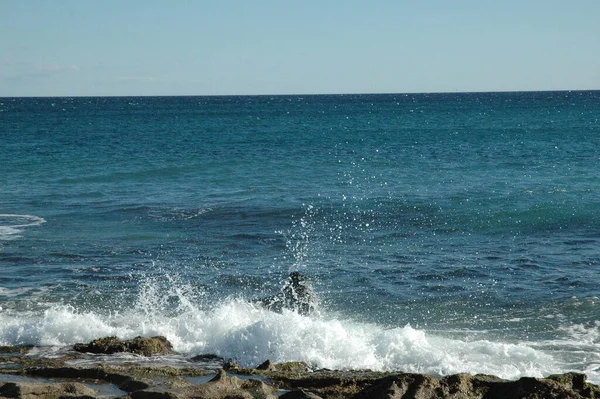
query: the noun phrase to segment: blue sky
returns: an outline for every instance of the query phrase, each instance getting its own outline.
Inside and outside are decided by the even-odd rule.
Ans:
[[[268,0],[161,1],[155,0],[0,0],[0,96],[160,95],[285,94],[555,90],[600,89],[600,0],[507,0],[503,1],[467,0],[396,1]]]

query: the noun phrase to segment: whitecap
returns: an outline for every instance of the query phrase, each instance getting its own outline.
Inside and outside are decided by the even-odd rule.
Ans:
[[[25,228],[30,227],[38,226],[46,222],[46,220],[40,217],[32,215],[6,214],[0,214],[0,241],[14,240],[20,237]]]
[[[587,360],[578,355],[582,343],[557,341],[550,346],[541,346],[534,342],[509,342],[479,334],[477,340],[467,334],[462,337],[454,331],[429,331],[408,325],[392,328],[381,325],[349,320],[337,315],[319,311],[307,317],[285,309],[280,313],[273,312],[238,298],[227,298],[212,304],[203,304],[194,288],[169,275],[166,285],[149,279],[141,284],[137,301],[122,310],[79,309],[73,306],[62,304],[49,305],[45,310],[18,312],[10,308],[0,313],[0,345],[29,344],[39,346],[67,346],[107,336],[129,339],[139,335],[144,336],[162,335],[166,337],[180,355],[191,357],[200,354],[214,354],[226,359],[230,358],[247,367],[255,367],[267,359],[275,362],[304,361],[314,369],[367,369],[381,371],[399,371],[425,373],[438,376],[459,373],[478,373],[493,374],[505,379],[514,379],[524,376],[542,377],[552,374],[570,371],[586,372],[593,383],[600,382],[599,359],[597,348],[588,353]],[[574,326],[569,330],[573,341],[588,340],[588,349],[597,343],[598,325],[584,327]]]
[[[123,313],[103,314],[81,311],[67,305],[55,305],[42,313],[16,314],[9,312],[0,313],[0,345],[29,344],[44,346],[65,346],[106,336],[116,336],[127,339],[140,335],[145,336],[162,335],[167,337],[177,352],[190,356],[209,353],[234,359],[244,366],[253,367],[268,359],[274,362],[303,361],[315,369],[363,369],[428,373],[434,375],[447,375],[461,372],[493,374],[510,379],[526,376],[540,377],[563,370],[550,353],[527,345],[479,340],[472,342],[430,334],[423,330],[407,326],[389,329],[378,325],[349,321],[324,315],[304,316],[285,310],[281,313],[271,312],[239,299],[229,299],[210,309],[204,309],[188,304],[185,310],[175,315],[162,313],[156,309],[147,309],[143,313],[139,307]]]

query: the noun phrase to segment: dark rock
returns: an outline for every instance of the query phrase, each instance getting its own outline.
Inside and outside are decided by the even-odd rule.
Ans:
[[[201,362],[212,361],[224,363],[224,359],[222,357],[212,354],[201,354],[193,357],[190,360],[194,362]]]
[[[302,389],[299,389],[287,392],[279,397],[279,399],[322,399],[321,397],[309,392]]]
[[[564,387],[568,387],[577,391],[581,391],[585,390],[588,386],[586,379],[587,378],[585,374],[577,373],[567,373],[563,374],[557,375],[552,375],[547,378],[553,380],[563,385]]]
[[[306,392],[309,391],[324,398],[350,398],[361,390],[369,386],[375,381],[381,378],[382,373],[342,371],[318,371],[314,372],[297,374],[293,373],[282,373],[276,372],[269,375],[269,379],[275,383],[281,388],[292,390],[302,389]]]
[[[173,353],[172,345],[165,337],[161,336],[157,336],[149,338],[137,337],[130,341],[126,341],[128,345],[128,351],[146,356],[149,356],[159,354],[169,354]]]
[[[544,379],[524,377],[516,381],[507,381],[491,376],[473,376],[466,374],[459,374],[445,377],[441,379],[421,374],[399,374],[386,377],[377,380],[352,397],[354,399],[388,399],[403,398],[426,399],[442,398],[463,399],[543,399],[556,398],[569,399],[600,398],[600,391],[598,387],[585,382],[585,375],[570,373]]]
[[[274,365],[270,360],[267,360],[255,368],[258,370],[267,371],[273,371],[275,370],[275,366]]]
[[[254,301],[267,309],[280,313],[284,309],[292,310],[302,315],[308,315],[313,312],[316,306],[316,296],[312,287],[308,282],[305,276],[298,272],[292,272],[284,284],[280,292],[274,295]]]
[[[273,365],[274,370],[278,372],[293,375],[298,375],[308,373],[310,370],[307,364],[303,362],[285,362],[283,363],[277,363]]]
[[[100,380],[113,383],[117,385],[123,384],[132,378],[129,375],[100,367],[91,368],[61,367],[54,368],[48,367],[32,367],[24,370],[24,374],[28,375],[49,378],[80,379],[89,379]]]
[[[221,370],[213,379],[206,383],[193,387],[175,391],[177,395],[183,398],[196,398],[211,399],[232,398],[252,399],[257,398],[272,399],[276,399],[274,387],[268,385],[261,381],[253,379],[241,379],[237,377],[228,375],[224,370]]]
[[[74,345],[73,349],[78,352],[90,353],[99,354],[110,354],[122,352],[126,352],[124,344],[119,338],[115,337],[105,337],[93,341],[87,344],[79,343]]]
[[[0,396],[8,398],[31,399],[61,399],[66,398],[95,399],[96,391],[80,383],[75,382],[61,383],[37,383],[15,382],[10,382],[0,386]]]
[[[127,396],[131,399],[181,399],[182,397],[173,392],[162,390],[140,390],[131,393]]]
[[[173,352],[171,343],[164,337],[160,336],[147,338],[141,337],[137,337],[131,340],[123,341],[116,337],[107,337],[98,339],[86,344],[80,343],[74,345],[73,349],[79,352],[101,354],[111,354],[125,352],[135,353],[140,355],[149,356],[159,354],[169,354]]]
[[[391,399],[407,397],[417,399],[434,398],[443,397],[440,388],[439,380],[428,375],[407,373],[385,377],[376,381],[371,385],[361,391],[352,398],[357,399]],[[456,396],[456,399],[461,398],[464,396]]]
[[[242,367],[234,361],[230,359],[223,365],[223,369],[227,371],[237,371],[242,370]]]
[[[207,371],[199,368],[178,368],[166,366],[142,366],[138,364],[106,365],[84,368],[60,366],[56,367],[40,366],[23,368],[10,374],[83,381],[106,381],[129,393],[128,398],[173,399],[255,398],[276,399],[276,389],[288,390],[280,397],[286,399],[345,399],[410,398],[421,399],[438,398],[461,399],[542,399],[553,398],[576,399],[600,399],[600,387],[587,382],[585,374],[571,373],[552,375],[546,378],[533,378],[525,377],[515,381],[509,381],[490,375],[459,374],[438,378],[423,374],[374,372],[370,371],[336,371],[326,370],[310,371],[306,363],[296,362],[274,364],[268,360],[256,369],[244,369],[231,360],[228,364],[231,374],[222,369],[211,381],[199,384],[185,378],[189,376],[206,375]],[[37,399],[72,398],[90,398],[94,396],[94,391],[78,383],[34,383],[0,383],[0,398],[33,398]],[[250,375],[260,375],[259,379],[240,378],[236,376],[244,373]]]
[[[20,346],[0,346],[0,353],[3,354],[18,354],[22,355],[28,353],[33,347],[33,345],[22,345]]]
[[[149,388],[153,385],[151,381],[147,381],[134,379],[129,379],[124,382],[120,384],[118,388],[124,391],[128,392],[132,392]]]
[[[253,393],[253,397],[257,396],[264,397],[268,396],[274,392],[274,388],[257,379],[243,379],[233,376],[228,376],[224,370],[222,370],[208,383],[204,385],[209,386],[211,385],[219,390],[227,391],[231,389],[235,390],[242,389]]]

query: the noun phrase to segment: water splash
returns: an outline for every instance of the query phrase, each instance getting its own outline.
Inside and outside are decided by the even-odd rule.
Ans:
[[[46,222],[46,220],[40,217],[31,215],[7,214],[0,214],[0,241],[5,241],[18,239],[25,228],[30,227],[38,226]]]
[[[175,276],[142,280],[137,300],[130,307],[106,313],[92,310],[87,311],[63,304],[55,304],[42,311],[24,313],[8,310],[0,313],[0,345],[30,344],[40,346],[65,346],[106,336],[116,336],[126,339],[138,336],[162,335],[167,337],[179,353],[188,356],[210,353],[235,360],[245,366],[253,367],[268,359],[275,362],[303,361],[315,368],[346,369],[363,369],[428,373],[434,375],[444,375],[462,372],[495,374],[503,378],[513,379],[523,376],[541,377],[549,374],[573,370],[574,364],[561,360],[562,352],[576,353],[577,349],[563,346],[558,351],[535,347],[526,343],[513,343],[483,339],[450,338],[440,331],[433,334],[410,326],[391,328],[379,325],[353,321],[322,312],[307,317],[284,308],[281,312],[273,312],[239,298],[230,298],[209,305],[197,300],[200,294],[191,286],[184,284]],[[600,381],[600,374],[593,364],[580,364],[575,370],[588,372],[591,381]],[[595,341],[596,325],[593,331],[584,332]]]

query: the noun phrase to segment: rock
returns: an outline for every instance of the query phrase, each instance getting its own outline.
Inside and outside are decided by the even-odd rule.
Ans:
[[[242,368],[239,364],[234,361],[230,359],[223,365],[223,369],[227,371],[237,371],[242,369]]]
[[[88,379],[101,380],[118,385],[124,384],[132,378],[124,373],[115,372],[115,370],[106,369],[102,367],[87,368],[69,367],[59,367],[55,368],[51,367],[32,367],[23,370],[26,375],[48,378],[79,379]]]
[[[78,352],[88,353],[103,354],[111,354],[121,352],[126,352],[125,347],[123,342],[119,338],[115,337],[105,337],[93,341],[87,344],[79,343],[74,345],[73,349]]]
[[[486,395],[486,399],[515,398],[528,398],[535,399],[556,398],[571,399],[594,398],[600,398],[600,389],[596,386],[585,382],[586,378],[585,374],[570,373],[559,375],[554,375],[547,378],[538,378],[524,377],[516,381],[508,381],[503,384],[496,384],[489,389]]]
[[[236,398],[263,398],[267,399],[276,398],[274,394],[275,388],[266,384],[260,380],[252,379],[242,379],[232,376],[228,376],[224,370],[220,370],[220,372],[211,380],[207,383],[195,387],[194,393],[206,399],[227,397]]]
[[[137,391],[130,394],[128,398],[135,399],[180,399],[180,396],[178,396],[172,392],[166,391],[157,391],[143,390],[141,391]]]
[[[33,347],[33,345],[16,345],[14,346],[0,346],[0,353],[3,354],[18,354],[22,355],[28,353]]]
[[[252,379],[241,379],[237,377],[228,375],[222,368],[220,371],[213,379],[206,383],[194,386],[175,387],[167,390],[160,388],[153,388],[135,391],[129,394],[130,399],[190,399],[194,398],[211,399],[235,398],[244,399],[278,399],[274,394],[276,389],[258,380]]]
[[[554,398],[569,399],[600,398],[600,391],[598,387],[585,382],[585,376],[581,374],[570,373],[542,379],[538,378],[524,377],[516,381],[507,381],[491,376],[472,376],[468,374],[459,374],[446,377],[440,379],[426,375],[418,374],[399,374],[379,379],[356,394],[352,399],[394,399],[398,398],[431,399],[439,398],[460,399],[541,399]]]
[[[139,380],[133,379],[127,379],[126,381],[121,384],[120,384],[118,388],[126,392],[132,392],[140,390],[146,389],[152,386],[152,381]]]
[[[267,360],[255,368],[258,370],[267,371],[273,371],[275,370],[275,366],[274,365],[271,361],[267,359]]]
[[[55,383],[36,383],[14,382],[10,382],[0,386],[0,396],[9,398],[30,399],[59,399],[66,398],[95,399],[96,391],[80,383],[75,382]]]
[[[275,383],[279,387],[292,391],[300,389],[306,392],[310,392],[325,398],[349,398],[356,394],[363,389],[371,385],[375,381],[381,378],[382,373],[341,371],[328,371],[330,370],[298,374],[277,373],[269,374],[269,379]]]
[[[321,399],[409,398],[422,399],[437,398],[460,399],[536,399],[559,398],[569,399],[600,398],[600,387],[587,382],[585,374],[571,373],[552,375],[546,378],[533,378],[525,377],[515,381],[508,381],[495,376],[485,375],[456,374],[440,378],[422,374],[363,371],[338,371],[324,370],[310,371],[306,363],[296,362],[274,364],[268,360],[256,369],[244,369],[232,361],[228,364],[234,376],[221,369],[210,382],[199,383],[187,377],[213,374],[213,367],[210,371],[196,368],[177,368],[166,366],[143,366],[133,363],[88,367],[46,366],[24,367],[19,370],[2,370],[0,377],[0,398],[54,399],[63,398],[91,398],[96,394],[93,390],[79,383],[42,383],[37,381],[13,383],[2,383],[2,374],[7,374],[48,378],[58,378],[69,381],[105,381],[127,392],[130,399],[197,399],[252,398],[275,399],[277,394],[284,392],[280,397],[286,399]],[[258,375],[260,379],[235,376],[243,373]]]
[[[308,392],[302,389],[297,389],[299,390],[295,390],[287,392],[279,397],[279,399],[322,399],[321,397],[314,394],[310,392]]]
[[[217,355],[213,354],[200,354],[190,358],[191,361],[196,362],[205,362],[212,361],[217,362],[224,363],[224,359]]]
[[[419,399],[445,397],[438,389],[440,386],[439,380],[428,375],[406,373],[408,374],[400,374],[382,378],[376,381],[353,397],[355,399],[393,399],[407,397]],[[462,399],[462,396],[456,396],[456,399]]]
[[[149,356],[159,354],[169,354],[173,353],[172,346],[170,342],[166,338],[162,336],[156,336],[149,338],[137,337],[130,341],[126,341],[128,344],[128,351],[146,356]]]
[[[160,390],[139,390],[141,391],[132,392],[127,396],[131,399],[181,399],[181,397],[172,392],[168,391]]]
[[[298,272],[292,272],[284,284],[280,292],[274,295],[270,296],[254,301],[269,310],[281,313],[284,308],[298,313],[302,315],[310,315],[315,309],[317,303],[313,288],[308,282],[305,276]]]
[[[304,374],[309,372],[310,370],[307,364],[303,362],[285,362],[283,363],[277,363],[272,365],[272,368],[279,373],[283,373],[291,375],[299,375]]]
[[[135,353],[140,355],[149,356],[159,354],[168,354],[173,353],[172,346],[170,342],[165,337],[159,336],[148,338],[138,337],[131,340],[123,341],[116,337],[107,337],[98,339],[86,344],[80,343],[74,345],[73,350],[84,353],[107,354],[126,352]]]

